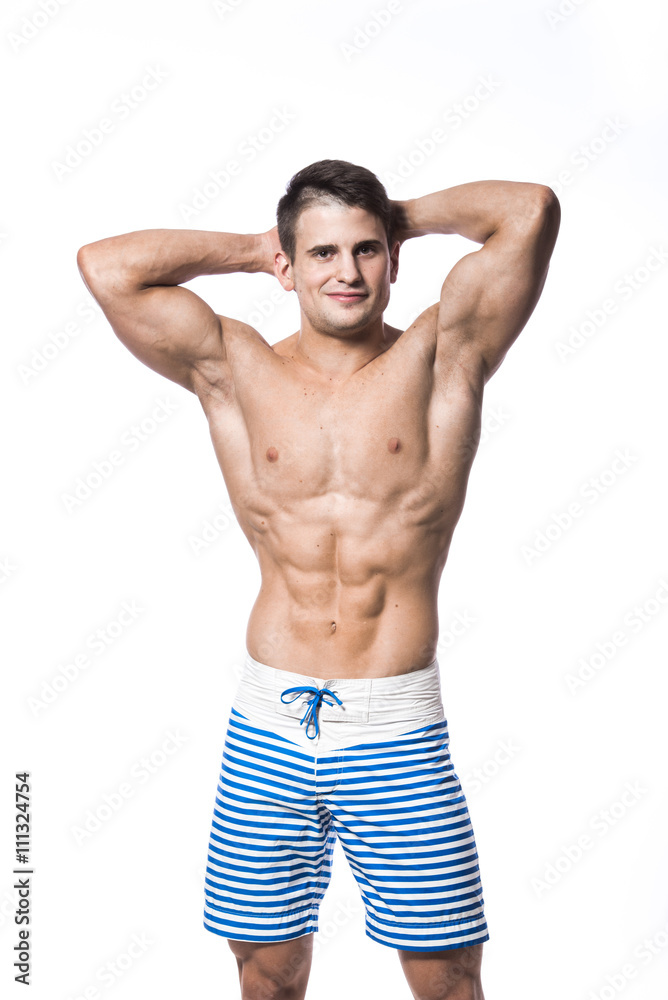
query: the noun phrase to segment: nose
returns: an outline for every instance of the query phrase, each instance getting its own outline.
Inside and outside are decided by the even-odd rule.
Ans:
[[[336,271],[336,277],[339,281],[350,285],[358,282],[361,278],[361,274],[354,254],[343,252],[338,256]]]

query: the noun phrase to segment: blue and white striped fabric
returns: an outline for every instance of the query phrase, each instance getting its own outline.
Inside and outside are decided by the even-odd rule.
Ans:
[[[335,836],[339,839],[358,884],[366,910],[366,934],[375,941],[393,948],[424,951],[458,948],[488,940],[476,846],[466,801],[451,761],[446,719],[383,740],[314,753],[257,723],[232,707],[210,834],[205,889],[204,927],[230,939],[264,942],[288,940],[318,930],[318,908],[330,880]]]

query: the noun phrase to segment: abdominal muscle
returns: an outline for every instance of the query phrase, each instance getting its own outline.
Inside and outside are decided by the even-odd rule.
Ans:
[[[262,573],[262,585],[249,619],[246,638],[248,652],[255,659],[270,666],[323,679],[391,676],[421,669],[435,660],[438,635],[437,593],[447,548],[440,532],[427,531],[424,525],[411,525],[401,511],[374,511],[372,503],[355,504],[356,518],[348,521],[343,513],[348,505],[342,497],[338,516],[333,498],[324,497],[308,505],[308,512],[276,512],[271,520],[274,529],[260,539],[256,549]]]

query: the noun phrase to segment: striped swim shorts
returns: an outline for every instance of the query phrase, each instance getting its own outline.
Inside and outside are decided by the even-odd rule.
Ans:
[[[229,720],[209,839],[205,884],[204,927],[229,939],[262,942],[286,941],[318,930],[318,909],[330,880],[335,839],[339,840],[358,885],[366,911],[366,933],[373,940],[393,948],[422,951],[459,948],[488,940],[477,851],[466,800],[449,754],[449,736],[442,703],[438,662],[397,676],[324,680],[270,667],[247,654]]]

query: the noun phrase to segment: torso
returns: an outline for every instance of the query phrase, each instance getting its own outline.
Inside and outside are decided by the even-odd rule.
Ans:
[[[199,381],[197,392],[209,422],[213,444],[238,521],[259,560],[262,584],[248,622],[246,645],[252,657],[274,667],[325,679],[392,675],[419,669],[434,661],[438,636],[437,596],[440,578],[463,503],[480,432],[483,380],[478,366],[436,333],[437,306],[432,306],[404,333],[388,327],[395,342],[351,377],[338,383],[312,374],[291,358],[297,334],[270,347],[256,331],[242,323],[225,326],[225,364]]]

